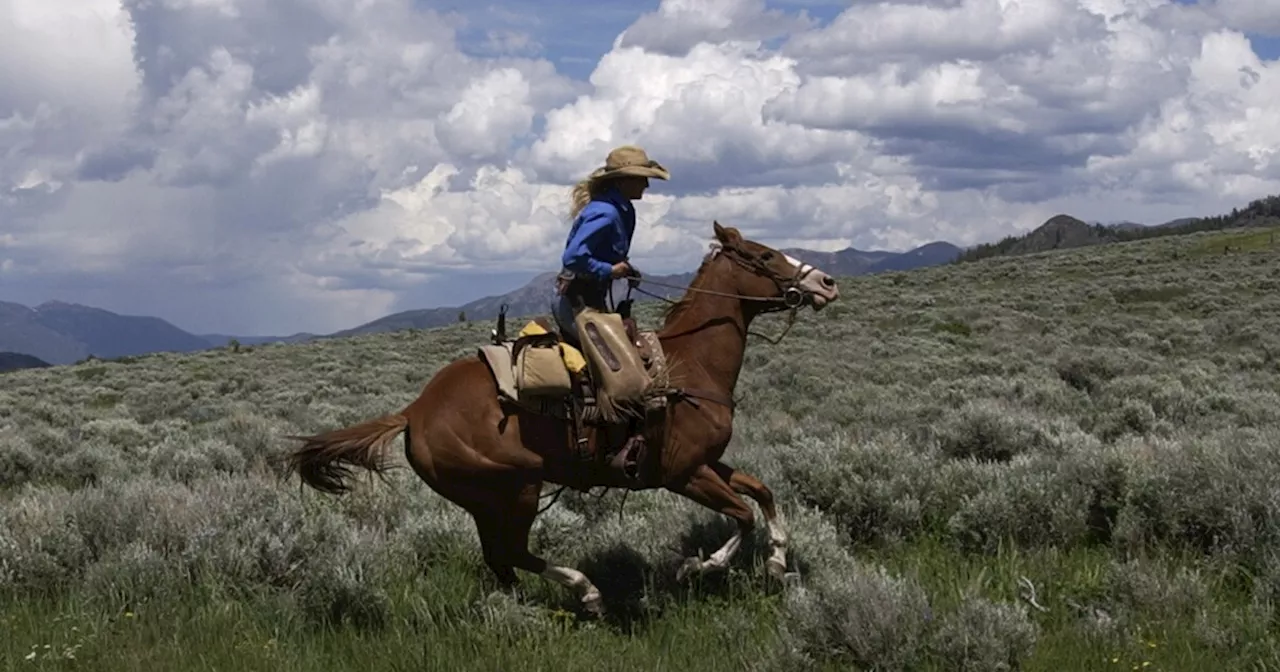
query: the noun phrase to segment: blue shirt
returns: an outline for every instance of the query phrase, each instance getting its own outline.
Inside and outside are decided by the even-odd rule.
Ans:
[[[634,205],[614,187],[610,187],[602,194],[592,199],[578,214],[568,235],[562,258],[563,267],[580,276],[591,276],[599,280],[609,281],[613,264],[627,260],[636,222]]]

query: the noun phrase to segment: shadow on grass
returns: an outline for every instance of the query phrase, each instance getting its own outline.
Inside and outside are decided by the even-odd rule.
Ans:
[[[710,603],[735,599],[757,600],[780,592],[780,585],[768,576],[764,564],[769,552],[767,539],[759,527],[743,541],[727,570],[689,576],[681,583],[675,578],[680,567],[688,557],[709,557],[733,535],[737,524],[727,518],[694,523],[676,539],[667,557],[657,563],[652,562],[623,542],[587,556],[578,564],[578,569],[586,574],[601,591],[606,610],[604,623],[628,634],[640,633],[675,608],[697,603]],[[581,608],[572,597],[562,605],[583,615]]]

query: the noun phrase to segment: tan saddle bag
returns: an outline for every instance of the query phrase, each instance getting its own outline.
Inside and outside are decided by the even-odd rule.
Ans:
[[[561,351],[561,347],[554,335],[532,337],[519,344],[515,365],[515,385],[521,396],[552,397],[561,397],[569,394],[572,389],[572,382]]]
[[[588,307],[581,310],[574,318],[582,348],[590,363],[597,393],[597,400],[603,410],[623,412],[623,406],[640,406],[652,381],[635,346],[630,340],[622,318],[619,314],[604,312]]]

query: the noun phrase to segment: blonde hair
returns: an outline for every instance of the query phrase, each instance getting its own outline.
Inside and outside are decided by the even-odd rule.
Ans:
[[[597,196],[603,192],[607,185],[607,180],[594,180],[589,177],[580,181],[572,188],[571,199],[570,219],[576,218],[579,213],[590,201],[593,197]]]

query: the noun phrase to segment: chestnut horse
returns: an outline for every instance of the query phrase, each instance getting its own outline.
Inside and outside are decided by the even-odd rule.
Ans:
[[[515,584],[517,567],[577,591],[585,610],[597,615],[604,612],[600,593],[588,578],[576,569],[553,565],[530,552],[528,544],[544,481],[587,489],[593,485],[615,485],[605,476],[585,481],[566,466],[567,424],[559,418],[503,409],[492,374],[477,355],[450,362],[427,383],[418,398],[402,410],[352,426],[300,439],[305,443],[289,456],[290,465],[311,488],[336,495],[348,491],[349,465],[380,473],[390,466],[385,455],[392,441],[404,432],[406,461],[433,491],[467,510],[474,519],[486,564],[504,585]],[[716,241],[681,300],[671,309],[657,334],[667,359],[679,364],[670,381],[674,393],[666,411],[664,440],[651,451],[650,480],[634,489],[664,488],[737,520],[737,532],[708,559],[688,558],[677,573],[681,580],[690,572],[725,569],[755,524],[753,511],[738,495],[743,493],[758,502],[768,525],[771,553],[766,565],[770,574],[780,579],[785,572],[788,535],[769,489],[755,477],[721,461],[732,432],[733,394],[744,359],[748,326],[756,315],[810,305],[816,312],[839,297],[836,282],[827,274],[764,245],[744,239],[737,230],[713,224]]]

